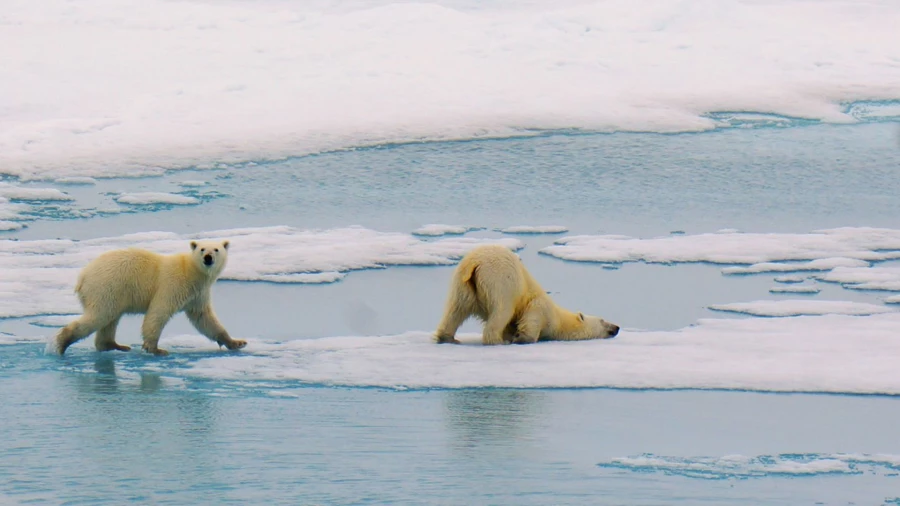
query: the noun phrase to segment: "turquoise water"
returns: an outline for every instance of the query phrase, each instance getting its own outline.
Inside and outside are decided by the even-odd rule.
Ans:
[[[42,342],[21,342],[0,346],[0,416],[8,433],[0,442],[0,501],[111,505],[128,500],[158,504],[271,502],[281,504],[889,504],[900,495],[899,463],[881,463],[873,454],[900,455],[895,429],[900,407],[895,397],[700,391],[638,391],[599,389],[511,389],[405,390],[338,388],[287,380],[205,379],[182,374],[184,368],[223,352],[192,350],[162,360],[138,354],[99,354],[84,346],[60,358],[44,356]],[[74,203],[33,203],[34,221],[4,239],[89,238],[155,230],[189,233],[235,227],[281,225],[312,229],[360,225],[379,230],[407,232],[430,222],[486,227],[471,236],[499,237],[493,229],[513,225],[565,224],[570,234],[614,233],[645,237],[679,231],[693,234],[725,228],[769,232],[802,232],[837,226],[898,227],[895,196],[900,194],[900,136],[894,122],[851,126],[733,129],[700,134],[547,135],[534,138],[385,146],[217,169],[173,171],[163,177],[101,180],[94,186],[58,186],[76,198]],[[342,282],[326,285],[220,282],[215,289],[216,308],[233,335],[268,340],[389,334],[433,329],[440,315],[451,267],[396,267],[350,273]],[[708,304],[782,296],[769,295],[770,277],[723,277],[718,266],[629,264],[614,270],[549,258],[536,252],[560,236],[523,236],[522,259],[561,305],[590,307],[624,327],[674,330],[715,315],[705,308]],[[203,203],[191,207],[154,206],[113,215],[95,212],[112,205],[114,193],[165,190],[199,196]],[[48,336],[55,331],[21,318],[0,320],[0,332],[26,337]],[[876,294],[825,284],[819,298],[876,302]],[[128,318],[120,327],[121,343],[136,343],[140,319]],[[182,316],[167,326],[161,342],[192,331]],[[648,454],[663,458],[648,466],[620,459]],[[177,182],[204,179],[207,187],[184,189]],[[736,454],[755,460],[733,464],[718,460]],[[795,465],[813,463],[800,473]],[[471,321],[462,330],[478,331]]]

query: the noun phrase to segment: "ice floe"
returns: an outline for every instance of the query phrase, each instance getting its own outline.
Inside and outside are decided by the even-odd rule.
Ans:
[[[555,129],[677,132],[750,125],[791,124],[801,120],[847,123],[881,119],[897,113],[888,101],[898,98],[900,46],[895,43],[898,6],[892,2],[717,2],[713,3],[579,1],[497,2],[486,8],[474,2],[192,2],[160,0],[120,3],[103,0],[6,0],[0,37],[0,80],[4,86],[0,102],[0,171],[26,178],[160,174],[171,168],[216,166],[214,161],[260,160],[378,143],[524,135]],[[864,99],[854,108],[842,104]]]
[[[431,332],[410,332],[398,335],[361,337],[328,337],[271,342],[248,337],[249,345],[240,353],[212,353],[217,345],[199,335],[163,337],[164,346],[186,359],[168,368],[166,374],[187,378],[211,378],[244,382],[266,382],[266,388],[312,385],[405,389],[490,387],[539,388],[703,389],[900,395],[900,377],[897,373],[897,358],[900,354],[900,312],[865,316],[830,315],[777,318],[701,319],[694,325],[671,331],[644,331],[625,328],[616,339],[576,342],[543,342],[532,345],[482,347],[479,334],[461,333],[462,345],[435,345]],[[69,353],[91,352],[91,342],[80,342]]]
[[[776,317],[811,315],[825,315],[829,314],[842,315],[869,315],[881,313],[893,312],[893,309],[880,305],[859,302],[823,300],[759,300],[750,302],[721,304],[711,305],[709,309],[725,312],[739,313],[757,316]]]
[[[162,253],[187,252],[189,240],[196,238],[228,238],[231,242],[228,265],[220,279],[287,283],[325,283],[339,280],[349,271],[400,265],[449,265],[455,263],[463,254],[476,245],[488,243],[502,244],[516,251],[524,245],[514,238],[487,239],[459,237],[450,237],[424,241],[407,234],[382,232],[360,227],[320,230],[300,230],[289,227],[269,227],[223,230],[191,235],[180,235],[162,232],[150,232],[81,241],[61,240],[0,240],[0,317],[74,313],[80,311],[73,290],[78,271],[92,259],[108,250],[129,247],[139,247]]]

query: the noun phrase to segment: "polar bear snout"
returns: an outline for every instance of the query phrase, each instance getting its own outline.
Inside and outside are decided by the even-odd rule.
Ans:
[[[212,255],[207,253],[207,254],[203,256],[203,262],[206,266],[210,266],[214,264],[214,259]]]
[[[610,324],[609,333],[608,337],[611,338],[616,337],[620,329],[620,327],[614,324]]]

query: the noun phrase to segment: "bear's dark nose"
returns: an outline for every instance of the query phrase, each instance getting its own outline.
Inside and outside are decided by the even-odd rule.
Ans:
[[[610,332],[609,336],[612,337],[616,336],[618,333],[620,329],[620,327],[615,325],[613,325],[610,331]]]
[[[209,266],[213,264],[213,259],[211,255],[209,254],[208,254],[204,256],[203,259],[205,265]]]

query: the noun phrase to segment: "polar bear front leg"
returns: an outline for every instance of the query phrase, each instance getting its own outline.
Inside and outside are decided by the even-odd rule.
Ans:
[[[168,351],[158,347],[158,343],[162,330],[173,314],[175,312],[165,307],[151,303],[144,317],[141,330],[143,342],[142,347],[143,350],[158,356],[163,356],[168,355]]]
[[[231,338],[227,331],[217,318],[210,302],[207,300],[188,306],[185,311],[189,320],[198,331],[209,339],[220,345],[232,350],[240,349],[245,347],[247,343],[245,340],[240,340]]]

